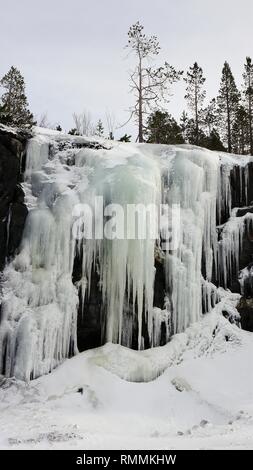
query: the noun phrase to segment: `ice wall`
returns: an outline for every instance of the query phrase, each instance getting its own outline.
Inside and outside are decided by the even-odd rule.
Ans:
[[[213,273],[222,270],[224,279],[228,275],[232,258],[240,240],[240,229],[230,240],[230,245],[221,250],[216,231],[217,214],[224,212],[231,213],[231,188],[228,169],[235,164],[234,160],[203,149],[186,146],[176,147],[149,145],[136,145],[113,142],[96,143],[83,138],[39,131],[28,143],[24,189],[29,212],[20,249],[3,273],[0,333],[0,373],[26,380],[48,372],[65,358],[77,352],[76,336],[78,304],[88,298],[92,271],[96,270],[100,279],[98,287],[102,291],[103,307],[101,314],[103,340],[132,346],[133,336],[137,330],[138,348],[144,349],[144,328],[151,347],[160,345],[162,324],[166,342],[173,333],[184,331],[187,326],[201,317],[203,310],[203,291],[205,296],[205,310],[209,310],[219,299],[211,282]],[[73,237],[73,227],[79,227],[80,233],[84,230],[89,216],[83,205],[88,205],[102,222],[114,219],[115,203],[120,206],[121,215],[126,216],[129,204],[154,205],[159,208],[161,202],[169,209],[162,214],[161,236],[132,239],[126,237],[129,224],[125,227],[124,218],[119,229],[120,236],[114,239]],[[153,308],[155,268],[153,255],[158,248],[162,254],[162,261],[166,279],[164,309]],[[171,229],[173,207],[180,208],[180,222],[178,226],[178,242],[166,249],[161,244],[164,240],[164,233]],[[77,253],[82,261],[81,278],[75,286],[72,281],[74,260]],[[151,217],[150,222],[154,234],[157,221]],[[103,196],[103,207],[96,207],[98,198]],[[105,210],[105,218],[101,217],[101,210]]]

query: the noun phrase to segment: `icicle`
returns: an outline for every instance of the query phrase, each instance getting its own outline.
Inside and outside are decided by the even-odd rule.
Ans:
[[[167,292],[171,296],[172,306],[172,327],[174,333],[182,331],[191,323],[198,320],[202,314],[201,285],[201,263],[203,254],[207,277],[211,278],[213,255],[216,251],[217,237],[215,229],[217,184],[219,165],[218,156],[195,148],[193,150],[185,149],[178,149],[175,157],[170,163],[170,173],[168,177],[170,187],[167,196],[167,201],[171,204],[175,203],[181,206],[181,218],[180,241],[177,249],[173,252],[166,254],[165,264],[167,283]]]
[[[232,215],[232,216],[224,226],[222,233],[222,237],[219,243],[219,264],[218,268],[219,278],[219,282],[226,288],[227,288],[232,279],[233,275],[239,273],[239,261],[242,248],[243,239],[245,234],[249,233],[250,229],[252,229],[253,221],[253,214],[248,213],[241,217],[235,217],[236,209]]]
[[[39,194],[36,207],[29,212],[19,253],[4,271],[3,297],[1,308],[0,341],[0,370],[7,376],[14,375],[18,378],[26,380],[49,371],[76,349],[76,321],[78,298],[76,289],[73,285],[71,277],[72,273],[74,256],[74,248],[71,242],[72,207],[78,200],[66,186],[55,184],[43,176],[40,180],[47,184],[47,191],[38,191],[38,180],[33,178],[34,173],[40,168],[41,174],[45,175],[42,169],[47,162],[46,156],[49,145],[44,138],[33,138],[29,143],[27,151],[27,176],[33,194]],[[49,193],[55,196],[50,198]]]
[[[95,149],[87,148],[87,139],[43,132],[31,139],[28,143],[24,189],[29,212],[19,252],[13,261],[4,269],[0,332],[0,373],[26,380],[48,372],[65,358],[77,351],[76,336],[78,305],[81,299],[84,317],[86,303],[89,299],[92,273],[97,270],[103,303],[105,341],[113,341],[132,347],[134,333],[138,333],[137,346],[142,349],[147,340],[152,347],[158,345],[173,333],[183,331],[187,326],[201,317],[203,299],[204,311],[209,311],[220,298],[220,294],[210,282],[214,271],[223,269],[222,276],[226,285],[231,276],[232,270],[238,267],[242,236],[250,221],[248,215],[240,225],[231,212],[231,168],[240,163],[232,157],[188,146],[177,147],[122,144],[115,142],[110,150],[106,150],[104,144]],[[161,241],[155,216],[150,216],[151,232],[156,236],[128,237],[128,231],[133,229],[134,217],[129,211],[129,204],[159,207],[161,201],[169,208],[162,217]],[[156,246],[163,252],[162,261],[166,275],[166,296],[162,310],[153,307],[155,270],[154,263]],[[96,216],[92,223],[92,237],[74,239],[73,229],[79,218],[77,207],[87,205]],[[178,226],[178,242],[167,248],[160,247],[165,230],[173,230],[171,218],[174,206],[180,206],[180,222]],[[112,223],[116,204],[123,219],[117,228],[121,236],[117,238],[94,237],[95,221],[107,231]],[[232,216],[223,233],[222,239],[218,245],[216,229],[216,204],[220,221],[224,212]],[[75,255],[81,260],[80,280],[73,286],[72,278]],[[77,234],[81,235],[82,226],[88,226],[89,216],[86,210]],[[240,174],[248,181],[246,159]],[[97,208],[97,199],[103,197],[102,208]]]
[[[7,219],[6,232],[6,254],[8,255],[9,242],[10,234],[10,225],[12,214],[12,204],[10,204],[9,207]],[[6,257],[6,263],[7,261],[7,255]]]

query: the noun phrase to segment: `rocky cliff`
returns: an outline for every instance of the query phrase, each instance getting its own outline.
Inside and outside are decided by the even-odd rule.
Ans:
[[[24,193],[21,186],[24,161],[26,144],[29,134],[25,132],[12,130],[4,126],[0,126],[0,270],[2,270],[8,257],[13,256],[20,243],[27,213],[27,209],[24,203]]]

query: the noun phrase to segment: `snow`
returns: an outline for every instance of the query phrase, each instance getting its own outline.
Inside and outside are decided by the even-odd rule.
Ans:
[[[191,326],[183,333],[177,335],[165,346],[143,351],[135,351],[110,343],[100,348],[82,353],[66,361],[52,372],[27,384],[13,379],[3,379],[0,391],[0,449],[122,449],[251,449],[253,442],[253,406],[252,402],[253,386],[253,377],[250,358],[253,352],[253,335],[231,324],[216,311]]]
[[[7,126],[3,124],[0,124],[0,130],[16,135],[17,135],[18,131],[18,129],[14,127]]]
[[[222,164],[223,165],[232,167],[236,165],[243,167],[244,167],[249,164],[247,163],[253,162],[253,157],[249,155],[244,155],[230,154],[222,152],[219,152],[219,158]]]

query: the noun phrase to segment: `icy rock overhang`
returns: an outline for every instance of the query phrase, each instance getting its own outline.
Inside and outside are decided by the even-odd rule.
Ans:
[[[226,287],[225,279],[229,278],[238,243],[233,230],[227,230],[225,238],[218,239],[216,224],[232,216],[233,200],[239,197],[238,206],[249,204],[249,169],[253,159],[217,153],[191,146],[172,146],[122,143],[100,139],[71,136],[45,129],[35,129],[33,138],[28,141],[23,188],[29,213],[18,253],[6,267],[3,274],[0,333],[0,373],[26,380],[47,373],[65,358],[77,353],[77,330],[90,318],[87,330],[96,322],[101,344],[108,341],[140,349],[165,344],[172,334],[183,331],[192,323],[199,320],[203,312],[208,311],[218,302],[224,303],[225,290],[222,294],[218,286]],[[128,205],[158,206],[162,204],[168,209],[162,214],[160,232],[154,237],[132,239],[126,236],[124,221],[118,229],[123,236],[112,239],[104,237],[81,237],[79,232],[73,235],[73,228],[82,214],[82,228],[90,218],[88,212],[80,214],[79,208],[90,207],[95,215],[95,222],[112,221],[116,204],[126,216]],[[181,208],[177,227],[177,244],[168,248],[163,246],[165,233],[173,231],[172,217],[173,207]],[[240,175],[239,191],[235,198],[231,180],[234,171]],[[235,310],[233,297],[227,308],[232,316]],[[96,207],[98,198],[103,198],[102,206]],[[150,217],[150,224],[156,225],[155,218]]]

